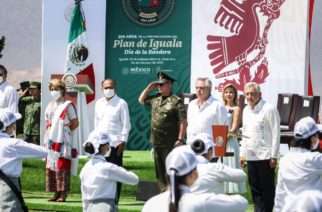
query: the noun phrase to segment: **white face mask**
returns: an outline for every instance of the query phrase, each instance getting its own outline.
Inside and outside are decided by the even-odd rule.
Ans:
[[[104,96],[107,98],[109,98],[113,97],[115,93],[114,90],[115,89],[104,89],[103,92],[104,92]]]
[[[56,100],[61,97],[61,92],[59,91],[54,90],[50,92],[51,96],[55,99],[53,100]]]
[[[4,80],[3,76],[0,76],[0,85]]]
[[[111,152],[111,147],[109,145],[109,150],[105,153],[104,157],[109,157]]]

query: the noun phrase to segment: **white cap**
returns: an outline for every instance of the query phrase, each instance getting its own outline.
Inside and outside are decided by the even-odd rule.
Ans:
[[[320,131],[315,121],[310,117],[306,117],[301,119],[295,124],[294,131],[294,137],[297,139],[305,139],[315,134]]]
[[[190,146],[181,146],[174,148],[169,154],[166,159],[166,170],[168,175],[172,174],[171,173],[171,170],[174,170],[176,176],[182,176],[190,172],[194,169],[195,169],[197,164],[197,160],[195,154],[192,150]]]
[[[198,141],[202,141],[205,147],[201,152],[194,152],[198,155],[201,155],[206,154],[209,148],[213,148],[214,146],[214,144],[213,139],[211,135],[207,133],[200,133],[198,134],[194,137],[192,139],[189,143],[190,143],[193,150],[193,145],[197,143],[194,142]]]
[[[22,117],[21,114],[17,113],[13,113],[12,111],[7,108],[1,109],[0,107],[0,120],[3,124],[4,125],[2,129],[0,129],[2,131],[4,130],[13,123],[17,121],[15,120],[19,120]]]
[[[88,138],[84,144],[83,143],[84,148],[88,142],[92,143],[95,150],[94,154],[98,153],[99,151],[99,146],[103,144],[105,144],[116,141],[117,139],[117,137],[113,135],[107,133],[99,130],[94,130],[89,134]]]

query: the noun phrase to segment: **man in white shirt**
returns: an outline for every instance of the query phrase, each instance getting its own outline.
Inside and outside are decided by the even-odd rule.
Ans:
[[[243,137],[241,142],[240,155],[240,163],[242,167],[245,167],[247,160],[248,178],[255,209],[253,211],[272,211],[274,206],[275,188],[274,180],[275,176],[275,168],[277,164],[277,158],[279,150],[280,140],[280,119],[278,111],[273,106],[266,102],[261,97],[261,91],[259,85],[253,82],[248,82],[243,89],[248,103],[243,112],[243,124],[242,133],[249,138]]]
[[[115,92],[116,90],[116,81],[111,79],[107,79],[102,82],[102,89],[105,96],[97,100],[95,107],[95,123],[94,128],[99,130],[107,132],[118,137],[117,141],[111,143],[111,151],[110,156],[106,158],[107,161],[117,165],[122,166],[123,151],[127,141],[131,127],[128,106],[126,102],[122,99],[117,96]],[[118,185],[116,201],[118,202],[121,190],[121,185],[119,182]]]
[[[187,116],[188,123],[187,132],[187,141],[191,141],[193,137],[200,133],[206,133],[212,135],[212,125],[225,125],[227,120],[227,111],[221,102],[220,102],[211,95],[211,91],[212,83],[210,79],[205,77],[206,78],[198,78],[195,84],[196,94],[198,98],[190,102],[188,107]]]
[[[0,108],[9,108],[11,111],[15,113],[18,112],[18,109],[19,95],[14,87],[10,86],[8,82],[6,81],[7,77],[7,69],[2,65],[0,65]]]

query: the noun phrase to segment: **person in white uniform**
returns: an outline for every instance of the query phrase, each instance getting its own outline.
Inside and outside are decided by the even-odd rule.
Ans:
[[[290,202],[297,201],[296,195],[307,190],[322,190],[322,154],[313,150],[317,150],[319,143],[319,129],[314,120],[310,117],[304,117],[295,124],[294,131],[294,139],[290,145],[290,152],[281,158],[279,167],[275,201],[275,211],[282,211],[283,207]]]
[[[10,86],[7,80],[6,81],[8,72],[4,65],[0,65],[0,108],[9,108],[12,112],[17,113],[18,111],[19,94],[18,93],[14,87]]]
[[[207,193],[212,192],[218,194],[225,193],[224,188],[225,183],[230,182],[238,183],[245,182],[246,178],[246,174],[243,170],[231,168],[221,163],[208,163],[212,159],[214,143],[211,135],[204,133],[199,133],[193,140],[191,146],[192,150],[196,153],[198,161],[197,169],[199,177],[193,184],[191,187],[191,192],[198,193]]]
[[[105,79],[102,83],[102,89],[105,96],[96,101],[95,110],[94,129],[104,131],[110,134],[117,136],[117,140],[110,143],[111,149],[111,153],[109,157],[105,157],[107,161],[119,166],[123,166],[123,152],[126,145],[131,127],[128,105],[125,100],[121,99],[116,93],[117,84],[115,80],[111,79]],[[116,204],[120,196],[122,184],[118,183],[117,188],[117,193]]]
[[[188,122],[187,131],[187,142],[191,141],[193,137],[200,133],[206,132],[204,133],[212,134],[212,125],[225,125],[227,121],[227,111],[221,102],[216,99],[211,95],[212,83],[210,79],[205,77],[206,78],[198,78],[195,84],[196,94],[198,98],[191,101],[188,106],[187,117]]]
[[[229,128],[229,132],[236,133],[238,132],[238,128],[241,120],[241,114],[242,116],[241,110],[237,103],[238,93],[237,89],[231,84],[227,84],[223,89],[222,98],[224,102],[225,107],[228,113],[227,116],[227,123]],[[226,149],[226,151],[234,153],[234,155],[232,156],[223,157],[223,164],[236,169],[240,169],[240,165],[239,160],[240,154],[239,143],[236,136],[230,136],[229,134]],[[239,183],[231,182],[225,182],[225,193],[246,193],[246,183],[244,182]]]
[[[231,195],[208,193],[201,194],[191,193],[190,188],[199,176],[196,168],[198,163],[195,155],[190,146],[181,146],[172,150],[166,159],[166,168],[168,176],[170,180],[170,187],[169,191],[164,192],[149,199],[145,204],[141,212],[152,212],[150,211],[159,212],[173,212],[177,211],[188,212],[198,212],[202,211],[205,212],[228,211],[232,212],[239,211],[244,211],[248,208],[248,203],[246,199],[239,195]]]
[[[245,167],[247,160],[247,166],[248,180],[254,204],[255,211],[272,211],[274,206],[275,188],[275,168],[277,164],[277,157],[279,152],[280,138],[280,118],[277,109],[265,101],[261,97],[261,91],[259,85],[254,82],[249,82],[244,87],[244,92],[248,104],[243,111],[243,124],[242,133],[249,138],[243,137],[241,141],[240,154],[240,163],[241,167]]]
[[[92,159],[88,161],[82,169],[79,176],[81,181],[81,187],[83,207],[83,211],[85,212],[108,211],[113,212],[117,211],[117,207],[115,203],[117,188],[117,182],[133,185],[137,184],[139,180],[138,176],[132,172],[130,172],[121,167],[106,161],[104,157],[108,157],[111,151],[110,143],[118,139],[114,136],[103,131],[95,130],[90,133],[90,134],[87,140],[84,144],[85,152],[92,155]]]
[[[28,143],[20,139],[10,138],[15,130],[16,124],[16,120],[20,119],[21,115],[17,113],[13,113],[7,108],[5,109],[0,109],[0,169],[16,186],[20,190],[19,182],[19,178],[22,172],[22,159],[29,158],[44,158],[47,156],[47,152],[45,148],[39,146],[34,144]],[[5,181],[0,178],[0,211],[4,212],[9,211],[15,211],[19,212],[22,211],[22,207],[16,195],[6,183]]]

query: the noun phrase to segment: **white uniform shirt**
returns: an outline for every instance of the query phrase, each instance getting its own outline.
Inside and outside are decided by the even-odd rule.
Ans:
[[[83,203],[89,200],[106,199],[115,199],[116,190],[117,182],[133,185],[138,184],[139,180],[138,176],[133,173],[126,170],[122,167],[110,163],[105,160],[104,156],[100,155],[94,155],[92,159],[87,162],[80,172],[81,188]]]
[[[187,131],[187,141],[189,141],[195,136],[200,133],[207,133],[212,135],[212,125],[225,125],[227,121],[227,111],[223,104],[216,99],[212,96],[210,96],[199,109],[198,102],[199,99],[195,99],[190,102],[188,106],[187,117],[188,122]]]
[[[247,210],[248,204],[247,200],[243,197],[239,195],[235,195],[213,194],[209,193],[201,194],[190,193],[189,191],[186,191],[181,198],[179,204],[179,212],[214,212],[218,211],[219,212],[225,211],[234,212],[243,212]],[[168,212],[169,206],[169,202],[170,192],[166,191],[149,199],[144,205],[142,212]]]
[[[197,166],[198,178],[191,187],[191,192],[196,193],[215,193],[217,194],[224,193],[224,182],[233,182],[237,183],[242,182],[246,180],[246,175],[244,171],[240,169],[234,169],[220,163],[209,163],[205,158],[205,162],[201,163],[199,162]],[[201,155],[196,157],[202,157]]]
[[[253,109],[248,105],[245,108],[243,112],[243,122],[242,133],[250,138],[243,138],[241,142],[240,155],[242,157],[246,157],[246,159],[252,161],[261,160],[265,160],[273,158],[277,158],[279,152],[280,140],[280,119],[278,111],[271,104],[266,103],[262,98]]]
[[[13,112],[15,113],[18,112],[18,109],[19,95],[14,87],[10,86],[7,81],[4,81],[0,86],[0,108],[8,108]]]
[[[306,149],[302,148],[294,148],[292,147],[287,155],[281,158],[279,168],[277,185],[275,199],[275,211],[281,211],[284,206],[288,203],[294,200],[295,196],[304,191],[309,190],[322,190],[322,154],[318,152],[312,152]]]
[[[11,138],[8,134],[4,133],[0,133],[0,168],[7,176],[12,177],[20,177],[22,170],[22,159],[29,158],[45,158],[47,155],[47,150],[43,147],[34,144],[28,143],[20,139]]]
[[[131,128],[129,112],[127,103],[122,99],[115,95],[112,99],[108,100],[104,97],[96,101],[95,110],[95,129],[99,129],[112,134],[118,137],[118,141],[110,144],[111,146],[115,147],[121,142],[127,142],[128,138],[129,132]]]

